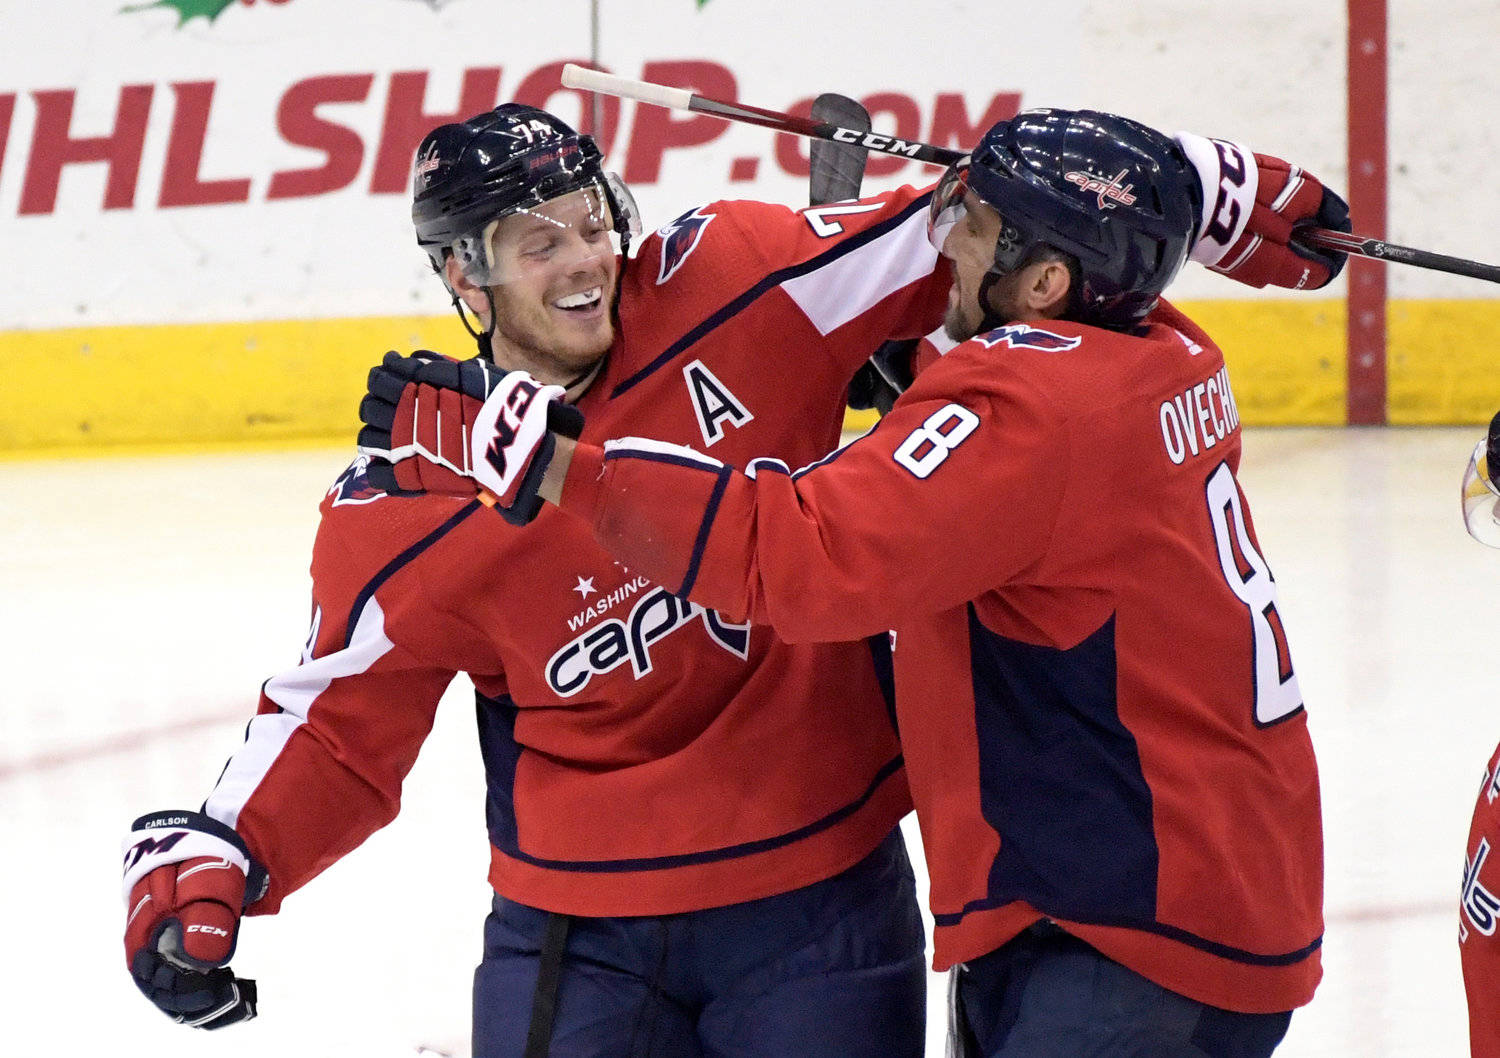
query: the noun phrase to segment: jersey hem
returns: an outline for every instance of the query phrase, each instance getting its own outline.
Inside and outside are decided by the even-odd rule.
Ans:
[[[543,910],[590,917],[613,917],[674,914],[730,905],[789,892],[825,880],[855,865],[869,855],[909,811],[903,771],[884,781],[865,805],[841,823],[797,842],[749,855],[665,869],[605,873],[572,871],[538,866],[512,858],[492,845],[489,880],[493,890],[507,899]]]
[[[1055,923],[1110,958],[1172,992],[1221,1009],[1250,1014],[1281,1013],[1308,1004],[1322,975],[1320,946],[1316,945],[1302,960],[1288,965],[1264,966],[1240,963],[1149,932],[1122,927],[1102,926],[1052,919]],[[1047,917],[1030,905],[1016,903],[966,916],[960,925],[936,927],[934,969],[940,971],[996,950],[1032,924]]]

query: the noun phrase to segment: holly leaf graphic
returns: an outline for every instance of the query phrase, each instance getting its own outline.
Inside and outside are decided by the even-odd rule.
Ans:
[[[159,7],[171,8],[177,11],[179,28],[195,17],[206,17],[211,23],[235,0],[151,0],[153,2],[130,5],[121,8],[122,13],[136,12]]]

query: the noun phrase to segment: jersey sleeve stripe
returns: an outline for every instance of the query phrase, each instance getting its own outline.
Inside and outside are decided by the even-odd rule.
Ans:
[[[382,568],[359,593],[351,607],[349,618],[346,624],[346,649],[351,644],[357,628],[357,623],[368,600],[372,599],[375,593],[389,578],[483,506],[476,498],[435,529],[399,554]]]
[[[765,470],[790,476],[792,471],[784,461],[771,457],[757,457],[748,464],[744,472],[747,477],[754,480],[761,470]]]
[[[920,218],[925,234],[925,218],[931,193],[921,195],[896,215],[838,243],[828,251],[811,259],[772,273],[710,315],[641,369],[620,382],[611,393],[611,398],[617,397],[645,379],[752,304],[767,292],[797,277],[816,272],[911,222],[914,217]],[[930,271],[937,252],[933,250],[925,273]],[[874,268],[866,258],[862,267]]]
[[[678,592],[682,596],[689,595],[697,579],[701,562],[718,509],[733,472],[726,466],[721,466],[718,471],[718,479],[705,508],[682,584]]]
[[[626,437],[604,441],[604,457],[606,461],[622,457],[635,458],[681,466],[717,470],[725,466],[722,462],[688,447],[642,437]]]
[[[306,720],[316,698],[327,689],[336,678],[358,674],[367,671],[395,646],[385,633],[385,618],[378,601],[371,598],[361,613],[346,648],[318,658],[267,681],[263,693],[283,711],[257,715],[248,724],[245,742],[231,757],[204,806],[204,813],[232,828],[245,804],[257,789],[293,734]]]
[[[785,281],[783,288],[823,336],[868,311],[889,295],[931,273],[936,263],[938,253],[928,240],[926,213],[909,215],[895,230],[884,234],[867,249],[857,254],[846,254],[818,269]]]

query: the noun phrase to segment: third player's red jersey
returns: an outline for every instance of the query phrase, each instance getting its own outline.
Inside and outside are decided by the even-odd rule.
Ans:
[[[1497,935],[1497,924],[1500,920],[1500,854],[1495,853],[1500,841],[1500,748],[1496,748],[1487,765],[1474,810],[1469,837],[1462,884],[1459,929],[1462,966],[1468,1004],[1472,1058],[1500,1058],[1500,939]]]
[[[1198,327],[1163,303],[1138,337],[1057,321],[1006,326],[960,345],[926,370],[874,431],[834,456],[795,474],[769,460],[749,463],[750,477],[686,451],[630,440],[577,448],[562,500],[632,567],[732,617],[767,621],[792,642],[848,638],[894,629],[898,720],[930,870],[938,968],[989,952],[1044,915],[1161,985],[1215,1006],[1249,1012],[1285,1011],[1309,1000],[1320,975],[1322,860],[1318,773],[1270,575],[1235,476],[1241,454],[1238,420],[1221,353]]]

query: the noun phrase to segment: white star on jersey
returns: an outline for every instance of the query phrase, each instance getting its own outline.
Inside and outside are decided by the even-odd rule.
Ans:
[[[579,576],[577,585],[572,590],[579,592],[581,597],[586,599],[588,595],[597,592],[593,585],[593,578],[584,578]]]

